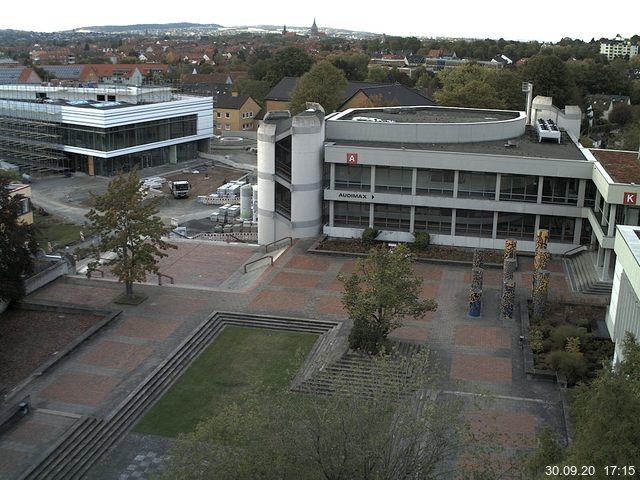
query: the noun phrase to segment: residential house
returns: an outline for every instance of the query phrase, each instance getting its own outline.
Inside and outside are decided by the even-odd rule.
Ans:
[[[244,132],[257,130],[257,123],[255,118],[260,111],[260,107],[249,95],[239,95],[236,91],[230,94],[224,95],[219,95],[214,109],[214,126],[216,135],[223,135],[224,132]]]
[[[610,114],[615,106],[621,104],[630,105],[630,97],[618,95],[588,95],[585,99],[586,103],[594,109],[602,112],[602,118],[608,120]]]
[[[614,40],[606,40],[600,43],[600,54],[605,55],[609,61],[617,57],[626,57],[631,58],[638,55],[639,49],[638,44],[633,42],[628,39],[624,39],[618,34]]]
[[[86,64],[84,65],[41,65],[41,67],[49,77],[47,78],[43,78],[44,81],[49,81],[54,79],[60,82],[79,84],[89,84],[98,83],[99,79],[92,65]]]
[[[490,61],[493,63],[499,63],[503,66],[513,65],[513,60],[510,59],[510,58],[503,54],[498,54]]]
[[[10,183],[7,187],[9,190],[9,195],[12,197],[17,196],[21,196],[20,205],[21,207],[18,219],[19,222],[29,224],[33,224],[33,216],[31,200],[31,185],[19,183]]]
[[[339,107],[337,111],[344,111],[351,108],[362,108],[392,106],[412,106],[419,105],[430,106],[435,105],[434,101],[412,88],[396,83],[397,84],[364,86],[360,88]]]
[[[40,84],[42,80],[35,71],[31,68],[20,66],[10,67],[0,66],[0,84],[4,85],[13,84]]]

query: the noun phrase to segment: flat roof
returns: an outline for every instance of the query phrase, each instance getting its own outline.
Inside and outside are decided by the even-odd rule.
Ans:
[[[631,183],[640,184],[640,161],[638,158],[638,152],[614,150],[590,149],[590,151],[598,161],[605,169],[614,182],[619,183]]]
[[[532,138],[529,134],[524,135],[510,140],[497,140],[481,142],[459,143],[411,143],[381,142],[346,140],[335,140],[327,139],[326,142],[336,145],[399,149],[455,152],[485,154],[490,155],[504,155],[520,157],[551,158],[567,160],[588,161],[577,146],[571,141],[559,144],[555,141],[548,141],[538,142],[537,138]]]
[[[354,109],[343,115],[332,118],[331,120],[352,120],[368,121],[364,119],[374,119],[369,121],[377,121],[399,123],[480,123],[502,121],[520,118],[520,111],[474,109],[466,108],[423,106],[421,107],[384,107],[377,109]]]

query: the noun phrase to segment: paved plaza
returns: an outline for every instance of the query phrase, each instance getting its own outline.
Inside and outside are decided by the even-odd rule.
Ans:
[[[241,312],[348,321],[341,303],[342,284],[336,275],[353,271],[356,260],[342,256],[329,256],[307,253],[311,241],[298,241],[279,256],[274,265],[243,273],[245,263],[264,255],[259,247],[201,242],[177,242],[178,247],[161,264],[161,272],[174,278],[174,285],[157,286],[156,278],[133,288],[149,297],[137,307],[112,303],[124,288],[109,277],[88,279],[78,276],[61,278],[29,296],[26,301],[88,306],[103,310],[123,311],[115,320],[48,372],[32,381],[24,392],[31,395],[33,412],[10,431],[0,437],[0,480],[14,479],[84,414],[104,418],[187,336],[215,311]],[[501,277],[500,270],[486,270],[481,317],[473,318],[468,315],[468,295],[471,267],[421,263],[415,269],[424,279],[421,297],[437,299],[439,309],[418,320],[406,320],[403,326],[392,332],[392,338],[425,345],[432,349],[442,374],[439,387],[444,395],[465,401],[465,418],[477,433],[493,433],[495,441],[508,449],[534,447],[536,432],[545,424],[553,425],[560,433],[564,431],[560,392],[555,385],[527,379],[524,373],[522,351],[519,343],[520,327],[514,320],[502,320],[498,317]],[[146,478],[160,465],[171,440],[130,433],[90,471],[89,478],[96,480]],[[531,258],[523,258],[515,275],[519,297],[524,298],[531,286]],[[551,283],[555,296],[569,295],[569,290],[560,261],[555,259],[551,269]]]

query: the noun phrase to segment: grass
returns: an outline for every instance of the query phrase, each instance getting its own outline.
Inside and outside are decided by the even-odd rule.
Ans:
[[[80,232],[83,227],[78,225],[67,223],[58,217],[51,215],[40,215],[34,211],[34,224],[36,228],[36,238],[39,245],[43,250],[48,251],[48,243],[51,243],[54,249],[63,247],[80,240]]]
[[[137,432],[172,437],[192,431],[201,420],[212,415],[225,406],[238,401],[258,385],[282,390],[287,387],[318,336],[304,333],[274,331],[270,330],[227,326],[214,341],[196,360],[161,399],[144,416],[133,429]]]

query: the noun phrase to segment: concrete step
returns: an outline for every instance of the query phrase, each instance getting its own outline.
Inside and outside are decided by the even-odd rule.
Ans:
[[[568,268],[570,269],[575,283],[574,287],[576,292],[580,293],[596,295],[611,295],[612,282],[600,281],[593,263],[593,253],[586,251],[566,260]]]

